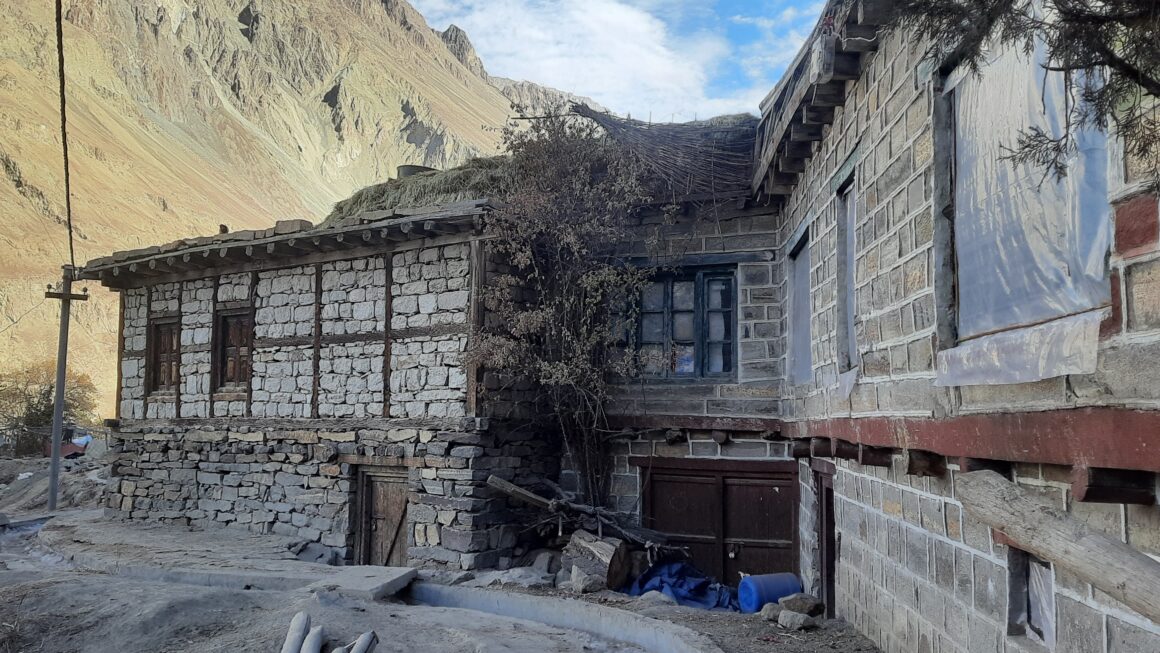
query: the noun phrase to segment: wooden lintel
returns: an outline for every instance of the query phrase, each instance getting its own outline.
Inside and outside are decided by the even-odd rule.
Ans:
[[[862,466],[883,467],[889,467],[892,465],[894,450],[890,448],[879,447],[875,447],[864,445],[859,445],[858,461]]]
[[[833,440],[826,438],[816,437],[810,439],[810,453],[811,457],[829,458],[833,456]]]
[[[1082,502],[1151,505],[1156,504],[1156,474],[1151,472],[1128,470],[1120,470],[1075,466],[1072,471],[1071,488],[1075,500]]]
[[[914,450],[907,450],[905,454],[906,470],[907,475],[920,476],[943,477],[947,472],[947,464],[945,456],[926,451]]]
[[[811,444],[810,440],[804,439],[795,439],[791,446],[791,455],[794,459],[811,457]]]

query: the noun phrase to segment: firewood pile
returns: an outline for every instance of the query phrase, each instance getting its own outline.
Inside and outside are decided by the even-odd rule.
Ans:
[[[563,573],[571,573],[570,587],[578,594],[606,589],[622,589],[661,558],[688,557],[685,549],[668,545],[665,535],[654,530],[622,523],[614,512],[600,507],[576,503],[567,499],[564,490],[550,481],[542,481],[558,495],[548,498],[492,475],[487,482],[489,486],[547,513],[529,527],[546,534],[554,531],[556,542],[564,542],[561,560]]]

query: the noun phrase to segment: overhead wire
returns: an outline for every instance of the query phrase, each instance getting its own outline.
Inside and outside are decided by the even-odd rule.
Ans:
[[[65,65],[63,37],[63,13],[62,0],[55,0],[56,20],[56,35],[59,87],[60,124],[63,158],[65,205],[65,214],[68,233],[69,257],[69,264],[75,268],[76,262],[75,258],[74,233],[71,206],[70,170],[67,129]]]

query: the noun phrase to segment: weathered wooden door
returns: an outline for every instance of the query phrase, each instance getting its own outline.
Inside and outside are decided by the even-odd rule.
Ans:
[[[668,534],[672,544],[689,548],[694,564],[703,571],[730,585],[738,584],[741,573],[756,574],[798,571],[798,510],[797,465],[792,461],[770,461],[766,462],[641,458],[634,461],[641,466],[644,477],[644,525]]]
[[[389,566],[405,566],[407,562],[407,522],[406,518],[408,489],[406,470],[387,468],[363,468],[359,470],[356,500],[358,515],[355,557],[359,564]]]
[[[817,534],[819,545],[822,599],[826,607],[826,617],[835,617],[835,592],[837,550],[836,527],[834,511],[833,466],[814,467],[814,486],[816,490],[818,511],[818,530]]]

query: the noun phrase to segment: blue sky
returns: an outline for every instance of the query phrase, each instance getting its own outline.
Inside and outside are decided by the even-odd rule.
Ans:
[[[589,97],[618,113],[644,119],[681,121],[726,113],[757,112],[759,102],[774,85],[812,29],[824,3],[818,0],[411,0],[433,28],[444,29],[453,22],[467,32],[490,74],[533,81]]]

